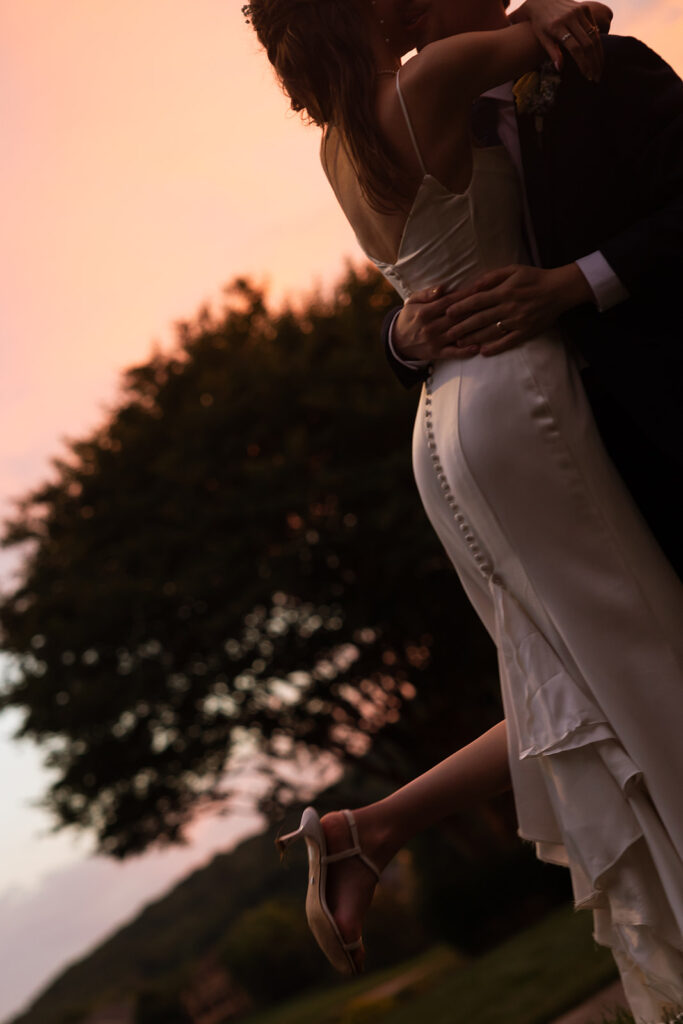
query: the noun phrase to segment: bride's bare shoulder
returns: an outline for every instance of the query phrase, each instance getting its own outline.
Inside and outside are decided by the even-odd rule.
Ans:
[[[467,37],[452,37],[442,40],[438,40],[427,45],[403,65],[400,72],[400,79],[402,91],[421,98],[426,105],[436,103],[447,91],[450,103],[457,102],[458,96],[454,91],[466,75],[466,60],[469,48]]]
[[[453,37],[448,40],[438,40],[425,46],[420,52],[406,61],[400,70],[399,78],[401,91],[414,110],[424,109],[432,118],[435,112],[443,110],[443,102],[445,98],[451,119],[462,97],[464,103],[470,91],[462,88],[464,73],[460,57],[467,50],[467,40],[464,47],[460,44],[460,37]]]

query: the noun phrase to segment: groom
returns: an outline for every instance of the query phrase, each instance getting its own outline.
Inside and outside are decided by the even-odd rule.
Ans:
[[[683,83],[663,60],[636,39],[603,35],[604,71],[599,84],[582,77],[573,61],[565,60],[553,107],[542,116],[514,111],[511,83],[485,94],[493,104],[493,126],[517,165],[527,198],[526,231],[536,267],[505,268],[475,283],[475,290],[444,297],[426,290],[386,317],[382,334],[390,364],[405,387],[424,378],[428,361],[457,354],[454,345],[492,347],[494,353],[533,336],[557,320],[582,357],[584,385],[607,450],[674,568],[683,578],[683,506],[677,489],[683,473],[683,225]],[[421,45],[458,32],[504,27],[508,22],[501,0],[430,0]],[[566,272],[573,282],[570,297],[559,295],[555,284]],[[424,0],[395,0],[413,8]]]

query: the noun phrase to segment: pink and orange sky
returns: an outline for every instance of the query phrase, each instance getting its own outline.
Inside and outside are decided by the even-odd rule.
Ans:
[[[10,511],[11,501],[48,475],[50,457],[63,454],[61,438],[78,436],[96,424],[115,397],[119,370],[147,358],[156,340],[165,348],[173,344],[173,320],[193,317],[201,303],[221,304],[221,287],[239,273],[270,284],[274,298],[332,282],[348,257],[362,258],[317,163],[318,136],[290,114],[240,9],[238,0],[0,0],[1,179],[3,244],[0,254],[0,516]],[[28,804],[46,784],[36,750],[8,739],[15,720],[0,718],[1,821],[0,844],[0,906],[4,907],[1,946],[13,935],[18,957],[24,942],[35,958],[33,977],[0,967],[0,1019],[13,1010],[52,972],[134,910],[151,890],[144,878],[169,879],[227,841],[226,829],[199,830],[195,849],[154,872],[162,860],[117,869],[119,901],[74,921],[68,938],[43,927],[58,912],[54,894],[64,887],[65,870],[75,890],[92,891],[94,867],[82,864],[88,845],[43,835],[50,822]],[[683,0],[629,0],[615,5],[614,31],[642,37],[681,73],[683,69]],[[0,553],[0,586],[11,582],[15,557]],[[40,957],[35,943],[38,934],[45,936]]]

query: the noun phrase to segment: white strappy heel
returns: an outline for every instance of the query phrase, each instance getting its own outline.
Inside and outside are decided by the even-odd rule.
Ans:
[[[362,935],[358,940],[348,943],[344,941],[326,902],[325,895],[327,864],[336,861],[353,856],[359,856],[379,879],[381,872],[373,862],[361,849],[355,820],[351,810],[343,810],[350,828],[354,846],[332,855],[328,854],[325,834],[316,810],[309,805],[303,812],[299,828],[292,832],[276,838],[275,843],[283,858],[287,846],[302,835],[306,840],[309,866],[309,881],[306,900],[306,915],[309,926],[322,951],[337,970],[346,975],[359,973],[350,951],[362,947]]]

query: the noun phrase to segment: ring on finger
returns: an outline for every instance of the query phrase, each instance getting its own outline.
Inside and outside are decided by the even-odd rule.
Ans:
[[[568,32],[561,37],[559,41],[562,43],[571,38],[572,38],[572,33]]]
[[[507,329],[502,321],[498,320],[500,321],[497,321],[495,326],[499,329],[502,334],[507,334]]]
[[[599,30],[597,26],[593,25],[587,30],[587,34],[591,35],[598,34]]]

